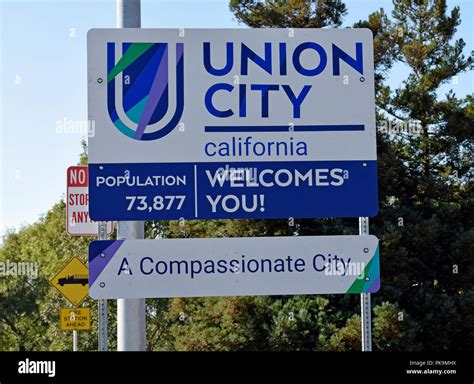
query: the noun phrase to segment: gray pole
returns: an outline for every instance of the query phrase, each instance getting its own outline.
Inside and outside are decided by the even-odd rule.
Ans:
[[[145,351],[146,335],[145,304],[145,299],[117,299],[117,349],[120,351]],[[140,0],[116,0],[116,22],[117,28],[141,28],[141,19]],[[118,222],[118,239],[144,239],[144,222],[132,221],[126,222]]]
[[[361,327],[362,351],[372,351],[372,345],[371,312],[371,293],[361,293]],[[369,235],[369,221],[368,217],[359,217],[359,235]]]
[[[98,341],[99,351],[108,351],[108,328],[107,305],[107,299],[98,299]],[[99,222],[98,227],[98,240],[106,240],[107,234],[107,222]]]
[[[116,0],[116,28],[141,28],[141,0]]]
[[[73,351],[76,352],[77,352],[78,348],[78,337],[77,330],[73,330]]]

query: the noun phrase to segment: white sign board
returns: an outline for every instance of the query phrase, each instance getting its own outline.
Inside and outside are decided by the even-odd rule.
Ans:
[[[184,239],[93,241],[89,247],[89,293],[94,299],[227,296],[350,293],[376,292],[380,286],[378,238],[367,236],[277,237],[243,238]]]
[[[67,191],[66,214],[66,228],[69,235],[76,236],[98,236],[98,223],[90,219],[89,212],[88,174],[88,170],[87,166],[72,166],[67,169]],[[113,222],[107,222],[107,233],[110,235],[113,231]]]
[[[88,34],[88,118],[96,123],[95,135],[89,138],[89,154],[91,217],[97,220],[119,220],[318,217],[354,217],[375,215],[378,209],[373,56],[373,36],[369,29],[127,29],[91,29]]]

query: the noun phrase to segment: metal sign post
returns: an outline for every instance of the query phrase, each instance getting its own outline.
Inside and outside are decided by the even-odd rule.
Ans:
[[[98,302],[98,311],[99,315],[98,318],[99,325],[98,323],[99,329],[98,335],[99,347],[99,351],[108,351],[108,330],[107,303],[107,299],[99,299]]]
[[[372,351],[372,328],[371,321],[371,298],[370,293],[361,293],[361,327],[362,351]],[[363,236],[365,235],[369,235],[369,217],[359,217],[359,235]]]
[[[108,351],[108,328],[107,305],[107,299],[99,299],[98,302],[98,343],[99,351]],[[98,235],[99,240],[106,240],[107,227],[105,222],[99,222],[99,226]]]
[[[77,352],[78,348],[78,337],[77,330],[74,330],[73,333],[73,351],[76,352]]]
[[[145,351],[146,330],[145,307],[145,299],[117,299],[117,349],[120,351]],[[141,11],[140,0],[117,0],[116,5],[116,24],[117,28],[141,28]],[[144,221],[123,221],[118,223],[118,239],[144,239]]]

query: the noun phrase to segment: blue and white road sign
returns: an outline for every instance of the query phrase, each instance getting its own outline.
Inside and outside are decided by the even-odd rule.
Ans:
[[[374,292],[380,289],[380,273],[378,239],[374,236],[295,236],[285,237],[222,238],[94,241],[89,246],[89,293],[94,299],[226,296],[308,294],[336,294]]]
[[[95,122],[95,135],[89,138],[89,175],[90,217],[95,220],[129,220],[316,217],[355,217],[376,215],[378,207],[373,58],[372,33],[366,29],[217,29],[165,30],[157,29],[94,29],[88,32],[88,101],[89,119]]]

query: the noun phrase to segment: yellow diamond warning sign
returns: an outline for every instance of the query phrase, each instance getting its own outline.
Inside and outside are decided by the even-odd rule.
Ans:
[[[58,274],[54,276],[50,282],[65,298],[75,306],[78,306],[85,298],[88,294],[88,268],[76,256],[70,260]]]
[[[61,308],[60,315],[60,326],[61,330],[90,330],[91,317],[90,314],[90,308]]]

